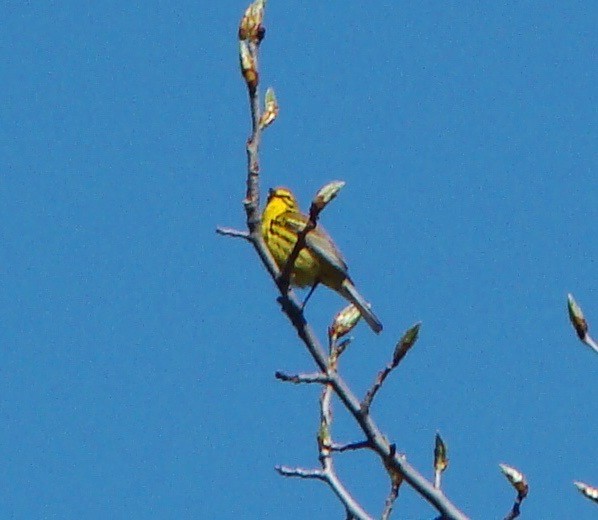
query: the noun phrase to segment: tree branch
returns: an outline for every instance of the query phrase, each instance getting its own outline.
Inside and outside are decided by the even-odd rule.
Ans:
[[[520,516],[520,509],[521,501],[517,499],[514,503],[512,508],[510,512],[505,516],[504,520],[512,520]]]
[[[305,319],[300,303],[281,278],[279,270],[266,245],[260,231],[260,213],[259,176],[260,172],[259,149],[261,140],[258,54],[259,46],[265,32],[261,24],[264,2],[255,1],[252,7],[259,11],[256,16],[257,29],[247,24],[245,16],[239,32],[241,47],[241,65],[248,89],[252,130],[246,146],[247,158],[247,169],[246,192],[244,203],[249,233],[248,239],[252,244],[263,264],[281,292],[279,299],[282,308],[320,370],[329,376],[328,387],[332,389],[360,426],[370,446],[378,455],[388,470],[400,475],[423,497],[447,519],[458,520],[467,520],[466,516],[457,509],[441,491],[437,489],[391,447],[368,412],[363,410],[360,402],[340,375],[335,371],[327,372],[327,357],[321,344],[314,332]],[[336,477],[326,466],[322,472],[315,473],[306,470],[278,468],[279,473],[306,478],[319,478],[326,481],[346,507],[349,516],[369,520],[370,518],[350,496]]]
[[[275,374],[276,379],[285,382],[290,382],[295,384],[308,383],[306,384],[315,383],[325,384],[329,382],[329,379],[327,375],[322,373],[316,372],[318,373],[304,374],[290,375],[279,371],[278,370]]]
[[[324,388],[320,400],[320,426],[318,432],[319,459],[324,473],[326,477],[326,481],[345,507],[347,513],[360,520],[366,520],[371,518],[359,504],[351,495],[338,477],[334,468],[331,446],[332,444],[332,403],[333,387],[329,382]],[[333,342],[331,345],[327,373],[335,372],[338,361],[339,352]]]
[[[332,456],[334,443],[331,438],[332,416],[332,399],[333,391],[328,374],[318,373],[292,377],[284,376],[284,380],[290,380],[294,382],[312,382],[316,380],[321,383],[322,377],[326,377],[326,383],[320,398],[320,423],[317,437],[320,463],[322,470],[294,470],[282,472],[277,468],[280,473],[286,476],[300,476],[304,478],[316,478],[327,483],[344,506],[348,517],[360,520],[371,520],[371,518],[352,496],[338,477],[334,468]],[[327,373],[336,370],[339,352],[335,344],[331,342],[327,368]]]
[[[385,508],[381,517],[382,520],[387,520],[389,519],[395,502],[398,496],[399,488],[400,484],[393,482],[391,488],[389,495],[386,500],[385,504]]]
[[[359,441],[359,442],[344,444],[333,443],[330,447],[331,450],[336,452],[353,451],[361,449],[367,449],[371,448],[369,441]]]
[[[582,341],[596,353],[598,353],[598,345],[594,339],[588,334],[587,333],[585,337]]]
[[[397,367],[408,352],[413,346],[417,340],[421,323],[418,323],[406,331],[395,347],[392,360],[379,372],[375,381],[371,388],[366,394],[362,402],[362,408],[364,412],[368,412],[375,396],[390,373]]]
[[[237,230],[232,228],[226,227],[217,227],[216,233],[225,236],[229,236],[238,238],[242,238],[249,241],[249,233],[246,231]]]
[[[347,491],[334,472],[325,472],[325,480],[339,499],[345,506],[347,513],[351,515],[356,520],[373,520],[373,518],[365,512]]]
[[[289,477],[296,477],[304,479],[310,479],[325,480],[324,473],[322,470],[318,469],[309,470],[302,468],[293,468],[286,466],[275,466],[275,470],[282,476]]]

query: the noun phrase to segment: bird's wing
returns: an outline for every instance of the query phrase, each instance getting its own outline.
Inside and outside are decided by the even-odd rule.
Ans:
[[[306,235],[306,246],[317,256],[336,270],[340,272],[345,276],[348,276],[348,268],[342,255],[336,247],[331,239],[322,227],[320,225],[314,230]]]
[[[315,229],[309,232],[306,237],[306,247],[320,259],[345,276],[348,276],[348,269],[341,252],[337,249],[332,240],[322,226],[318,225]],[[283,215],[284,224],[287,228],[298,234],[305,228],[307,218],[302,215],[294,212],[288,212]]]

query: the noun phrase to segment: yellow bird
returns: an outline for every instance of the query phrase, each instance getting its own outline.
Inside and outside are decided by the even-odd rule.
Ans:
[[[332,289],[356,306],[372,330],[378,334],[382,329],[382,324],[371,310],[368,304],[356,289],[349,275],[347,266],[341,253],[324,229],[319,225],[307,234],[305,247],[301,250],[295,262],[290,281],[292,285],[300,287],[310,286],[314,288],[321,283]],[[286,188],[278,187],[269,191],[269,196],[262,215],[261,230],[266,244],[280,269],[284,268],[297,240],[297,236],[304,228],[309,218],[300,211],[297,201],[292,192]]]

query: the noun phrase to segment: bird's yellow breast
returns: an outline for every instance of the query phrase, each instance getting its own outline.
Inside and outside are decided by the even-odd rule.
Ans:
[[[280,269],[284,269],[290,255],[297,241],[297,235],[308,221],[308,217],[301,213],[295,198],[290,191],[284,188],[277,188],[271,192],[262,216],[261,230],[266,244]],[[338,289],[346,277],[343,273],[324,262],[308,247],[304,247],[300,252],[295,262],[291,277],[291,284],[301,287],[311,286],[318,282],[322,283],[334,289]],[[324,231],[317,228],[310,232],[322,237],[324,245],[339,257],[339,262],[343,262],[333,243]]]

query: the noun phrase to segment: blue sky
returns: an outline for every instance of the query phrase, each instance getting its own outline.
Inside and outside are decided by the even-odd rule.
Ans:
[[[140,6],[107,1],[13,4],[2,7],[0,209],[2,215],[0,365],[0,512],[5,518],[344,518],[338,502],[322,484],[284,479],[274,473],[275,464],[316,466],[317,388],[284,385],[273,380],[274,371],[309,372],[314,366],[277,307],[275,289],[248,245],[213,233],[217,224],[243,227],[244,145],[249,127],[246,93],[238,72],[236,30],[245,2],[147,1]],[[318,188],[334,178],[348,183],[321,219],[349,260],[351,274],[386,326],[378,338],[361,324],[340,368],[357,393],[364,393],[406,327],[423,320],[420,341],[380,393],[371,412],[382,429],[415,466],[430,476],[434,434],[439,429],[448,445],[451,463],[443,481],[446,492],[471,518],[503,518],[515,495],[498,471],[498,463],[509,463],[526,473],[532,490],[522,518],[596,518],[596,507],[572,488],[574,478],[598,485],[597,357],[577,341],[566,317],[566,292],[573,292],[593,326],[598,328],[598,180],[598,67],[595,2],[475,2],[287,3],[269,2],[262,56],[262,82],[275,87],[281,106],[280,117],[265,134],[262,149],[263,186],[291,186],[305,206]],[[360,452],[337,457],[340,475],[370,513],[379,516],[388,485],[374,458]],[[344,302],[327,290],[318,290],[307,307],[307,317],[321,333]],[[397,505],[397,517],[415,520],[434,517],[433,510],[405,486]],[[334,434],[338,442],[362,439],[337,405]]]

